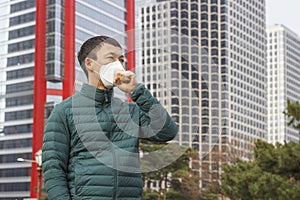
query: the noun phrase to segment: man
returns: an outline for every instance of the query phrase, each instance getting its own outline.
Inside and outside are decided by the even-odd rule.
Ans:
[[[89,39],[82,46],[78,54],[78,59],[81,66],[88,78],[88,84],[83,85],[80,92],[70,97],[61,103],[55,106],[46,124],[43,141],[43,166],[45,185],[50,200],[57,199],[63,200],[74,199],[82,200],[86,199],[99,200],[109,200],[113,199],[124,200],[133,200],[142,199],[143,183],[141,177],[139,154],[139,138],[144,138],[153,141],[159,141],[163,142],[171,140],[176,136],[178,130],[176,125],[167,112],[142,84],[138,84],[134,73],[123,69],[122,65],[123,61],[122,50],[120,44],[112,38],[105,36],[98,36]],[[125,102],[113,97],[113,86],[129,94],[134,103]]]

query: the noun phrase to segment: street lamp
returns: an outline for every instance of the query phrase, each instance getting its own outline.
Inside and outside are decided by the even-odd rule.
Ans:
[[[38,180],[37,185],[38,183],[37,188],[37,198],[38,200],[40,199],[41,187],[42,170],[42,150],[40,150],[35,153],[35,160],[31,160],[22,158],[17,158],[17,161],[21,162],[25,162],[36,163],[37,165]]]

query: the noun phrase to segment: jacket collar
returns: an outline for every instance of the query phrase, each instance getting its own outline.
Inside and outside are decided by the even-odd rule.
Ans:
[[[99,89],[95,87],[88,84],[83,84],[80,93],[81,91],[81,94],[100,103],[106,103],[111,102],[111,101],[113,94],[113,89],[109,90],[105,90]]]

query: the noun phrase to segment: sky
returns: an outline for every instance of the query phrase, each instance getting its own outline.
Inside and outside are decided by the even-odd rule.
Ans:
[[[294,32],[300,37],[300,0],[266,0],[266,18],[267,26],[275,24],[282,24],[293,31]]]

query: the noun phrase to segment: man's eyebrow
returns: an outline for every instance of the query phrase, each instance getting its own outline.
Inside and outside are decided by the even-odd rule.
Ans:
[[[109,52],[105,54],[105,56],[110,55],[117,56],[119,55],[113,52]],[[125,57],[122,55],[118,56],[121,57]]]

